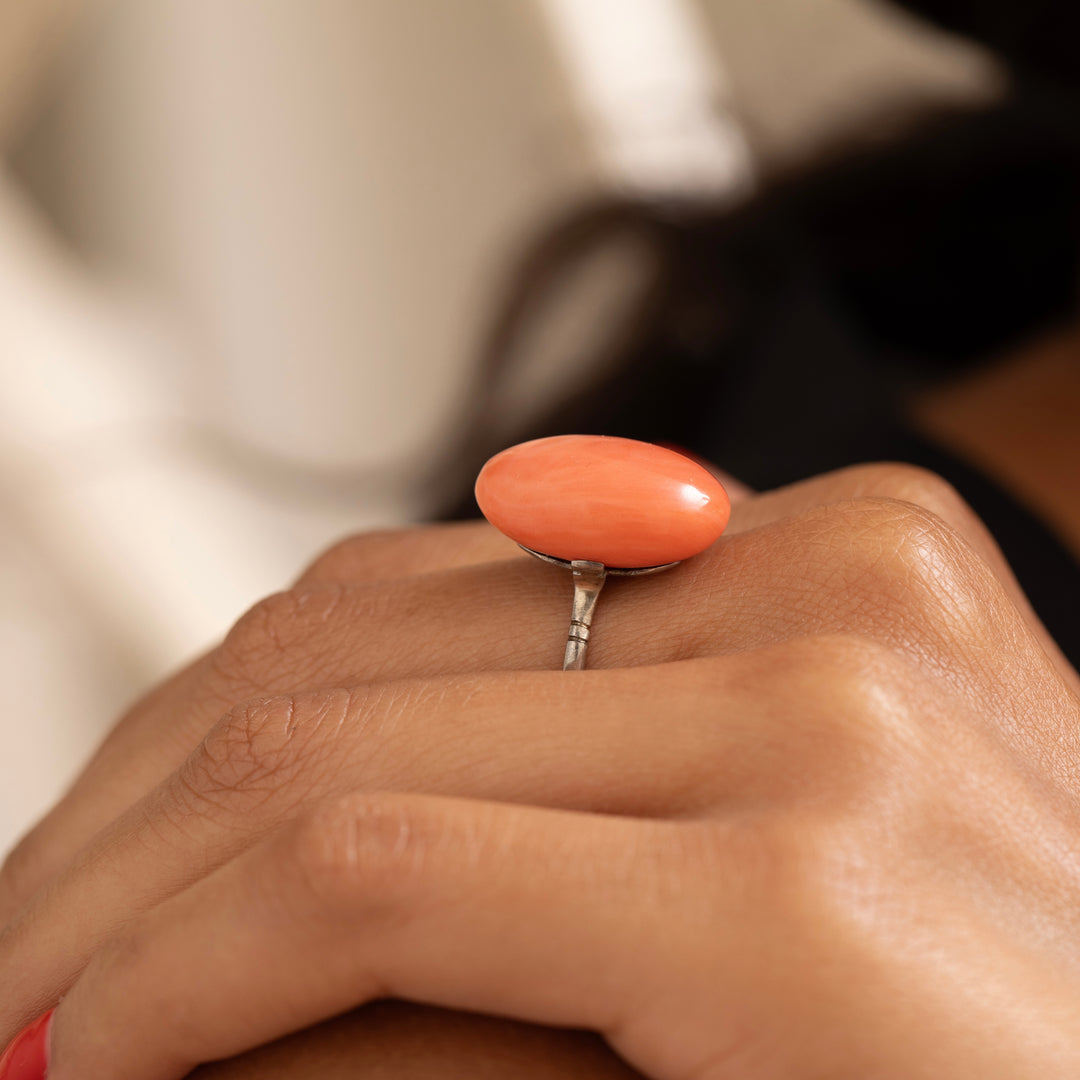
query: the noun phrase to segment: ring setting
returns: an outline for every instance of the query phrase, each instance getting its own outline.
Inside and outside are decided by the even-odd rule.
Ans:
[[[572,571],[574,588],[571,618],[562,669],[584,670],[596,602],[608,576],[639,577],[662,572],[706,549],[722,534],[730,515],[730,502],[722,485],[708,470],[684,454],[656,445],[610,436],[567,435],[535,440],[502,451],[487,462],[476,481],[476,500],[488,521],[534,557]]]

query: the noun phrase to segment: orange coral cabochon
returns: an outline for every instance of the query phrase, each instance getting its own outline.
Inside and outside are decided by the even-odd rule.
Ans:
[[[722,533],[730,517],[730,502],[722,485],[705,468],[681,453],[648,443],[607,436],[569,435],[533,440],[510,448],[489,459],[478,476],[475,492],[480,509],[491,524],[519,544],[559,559],[596,561],[615,568],[647,567],[686,559],[708,548]]]

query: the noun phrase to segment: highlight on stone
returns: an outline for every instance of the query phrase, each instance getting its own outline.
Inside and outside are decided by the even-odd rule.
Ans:
[[[730,517],[730,501],[721,483],[697,462],[675,451],[644,442],[608,436],[568,435],[539,439],[517,445],[492,457],[480,471],[475,490],[477,502],[487,520],[511,539],[535,551],[564,560],[589,560],[614,568],[648,567],[679,561],[700,553],[720,537]]]

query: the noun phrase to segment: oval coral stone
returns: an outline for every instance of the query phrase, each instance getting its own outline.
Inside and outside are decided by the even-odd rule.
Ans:
[[[564,560],[591,560],[616,568],[648,567],[685,559],[703,551],[721,535],[730,517],[730,503],[724,488],[706,469],[679,453],[651,444],[616,437],[573,435],[534,440],[507,449],[488,460],[479,475],[474,492],[482,513],[496,528],[521,545]]]

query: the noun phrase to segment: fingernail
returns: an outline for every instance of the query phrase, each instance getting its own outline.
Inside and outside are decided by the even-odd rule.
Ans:
[[[0,1060],[0,1080],[45,1080],[48,1068],[48,1046],[50,1030],[54,1009],[44,1015],[24,1029],[8,1047]]]

